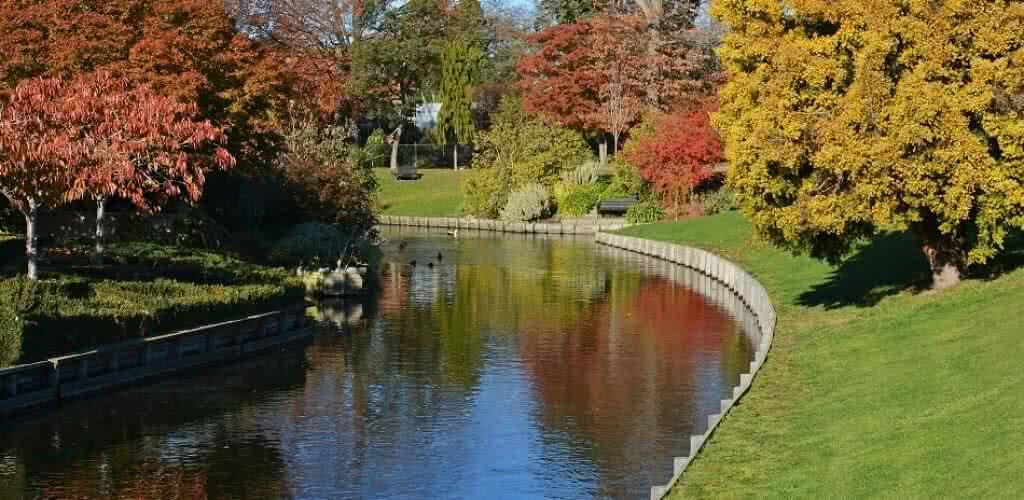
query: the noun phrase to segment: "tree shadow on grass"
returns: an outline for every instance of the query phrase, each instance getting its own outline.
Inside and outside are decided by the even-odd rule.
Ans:
[[[990,280],[996,279],[1008,273],[1020,268],[1024,267],[1024,232],[1013,232],[1006,239],[1004,250],[999,253],[986,267],[977,271],[973,276],[981,279]]]
[[[798,298],[798,304],[805,306],[822,306],[833,309],[849,306],[868,307],[875,305],[884,298],[907,290],[924,291],[929,287],[931,278],[927,263],[915,239],[909,233],[887,233],[864,245],[857,253],[840,263],[826,282],[818,284]],[[973,267],[968,270],[966,278],[993,280],[1024,266],[1024,232],[1015,232],[1007,237],[1004,249],[984,267]]]
[[[840,263],[826,281],[818,284],[798,297],[798,304],[805,306],[823,306],[829,310],[848,306],[869,307],[875,305],[884,298],[908,290],[923,290],[928,286],[930,275],[927,262],[913,237],[906,233],[887,233],[867,243],[857,252]]]

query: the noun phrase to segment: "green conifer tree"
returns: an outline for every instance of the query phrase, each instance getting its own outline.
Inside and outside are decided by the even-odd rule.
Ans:
[[[442,106],[438,116],[437,125],[434,131],[437,142],[447,144],[471,144],[474,138],[475,128],[472,111],[474,88],[479,82],[484,53],[478,45],[464,38],[459,38],[448,42],[442,54],[442,73],[440,88]],[[458,168],[457,149],[454,168]]]

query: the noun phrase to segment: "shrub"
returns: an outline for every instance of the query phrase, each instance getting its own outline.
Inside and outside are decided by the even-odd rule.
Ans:
[[[26,283],[20,278],[0,280],[0,340],[0,364],[32,362],[55,356],[94,348],[100,345],[236,318],[302,303],[305,289],[300,279],[284,269],[252,265],[225,255],[150,244],[111,246],[109,267],[78,271],[79,276],[50,275],[38,283]]]
[[[374,194],[378,187],[377,180],[367,163],[359,161],[360,154],[356,146],[348,143],[348,134],[339,127],[320,129],[310,123],[297,125],[285,135],[286,150],[277,161],[277,170],[288,182],[295,203],[303,219],[341,225],[360,235],[370,233],[376,222],[374,211]]]
[[[706,215],[713,215],[730,211],[736,210],[737,206],[733,192],[724,188],[719,190],[707,193],[701,194],[699,199],[703,207],[703,213]]]
[[[650,201],[643,201],[628,209],[625,216],[627,222],[633,224],[642,224],[658,222],[664,218],[664,210],[657,204]]]
[[[378,128],[373,131],[367,139],[365,146],[363,148],[363,153],[362,158],[370,168],[382,167],[386,165],[389,152],[389,148],[386,142],[386,135],[384,131]]]
[[[563,216],[576,217],[586,215],[592,208],[598,204],[605,189],[605,185],[593,183],[595,184],[578,185],[566,188],[563,196],[559,197],[557,201],[558,205],[558,213]]]
[[[346,250],[348,243],[336,227],[318,222],[310,222],[296,226],[284,237],[275,244],[270,254],[271,261],[278,264],[287,265],[309,265],[317,267],[324,266],[334,267],[335,261],[339,259]]]
[[[37,307],[36,282],[19,277],[15,279],[0,281],[0,304],[4,304],[0,309],[0,366],[8,366],[15,363],[21,356],[22,350],[22,333],[26,324],[26,314]]]
[[[650,195],[650,185],[640,174],[636,168],[626,162],[616,158],[612,163],[613,174],[604,192],[601,196],[601,200],[633,196],[643,199],[647,199]]]
[[[597,183],[600,179],[601,166],[594,162],[588,162],[572,170],[566,171],[561,174],[561,183],[568,186],[582,186]]]
[[[527,222],[545,218],[551,214],[551,203],[550,196],[546,188],[538,183],[530,183],[512,193],[506,205],[501,211],[500,216],[501,220],[513,222]]]
[[[634,130],[621,155],[647,179],[672,211],[679,212],[688,204],[692,190],[702,182],[712,176],[712,167],[722,160],[722,148],[718,134],[711,124],[711,113],[717,109],[715,102],[706,102],[697,106],[669,114],[651,117]]]
[[[491,128],[480,135],[473,159],[473,169],[503,169],[515,188],[534,181],[549,187],[557,181],[562,172],[582,164],[591,158],[592,154],[589,146],[578,132],[547,124],[543,121],[524,112],[518,99],[506,98],[502,102]]]
[[[463,201],[462,210],[465,215],[486,218],[496,218],[503,206],[507,203],[509,191],[508,187],[509,181],[501,176],[502,172],[497,169],[489,168],[487,169],[472,170],[466,174],[461,183],[460,188],[463,194]]]

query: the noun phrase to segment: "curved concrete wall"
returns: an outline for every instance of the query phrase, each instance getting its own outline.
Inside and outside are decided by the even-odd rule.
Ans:
[[[708,251],[681,245],[600,232],[596,236],[596,241],[600,244],[636,252],[694,269],[719,282],[738,297],[754,313],[755,325],[760,334],[760,341],[748,373],[741,375],[739,385],[733,389],[732,397],[721,401],[720,411],[709,416],[707,428],[703,434],[691,436],[688,456],[674,458],[674,475],[666,485],[652,487],[651,498],[655,500],[663,498],[676,483],[713,433],[723,418],[749,389],[754,378],[765,361],[772,344],[777,319],[776,312],[764,287],[751,275],[737,265]]]

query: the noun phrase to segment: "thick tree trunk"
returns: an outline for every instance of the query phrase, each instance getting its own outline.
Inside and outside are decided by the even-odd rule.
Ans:
[[[608,163],[608,147],[607,138],[603,136],[602,141],[599,145],[599,149],[600,163],[602,167],[606,167]]]
[[[617,133],[613,135],[613,143],[612,156],[616,156],[619,149],[619,134]]]
[[[105,250],[104,244],[106,235],[105,228],[105,208],[106,200],[103,196],[96,199],[97,206],[96,215],[95,242],[94,262],[98,265],[102,265],[104,260]]]
[[[458,170],[459,169],[458,158],[458,144],[455,144],[453,150],[453,162],[454,170]]]
[[[28,278],[33,281],[38,279],[38,237],[37,232],[38,210],[38,204],[34,201],[29,201],[27,207],[23,210],[26,226],[26,248],[27,268]]]
[[[952,288],[961,282],[963,272],[966,267],[966,258],[961,240],[954,235],[944,234],[939,230],[937,222],[932,221],[914,224],[914,231],[918,238],[930,268],[932,276],[932,289],[941,290]]]
[[[390,169],[395,172],[398,168],[399,154],[399,149],[400,141],[403,129],[403,125],[399,125],[392,134],[392,145],[390,161]]]

